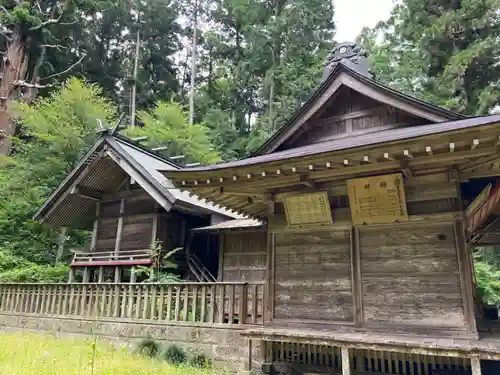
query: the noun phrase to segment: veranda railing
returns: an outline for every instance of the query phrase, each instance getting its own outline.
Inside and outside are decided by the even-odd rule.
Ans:
[[[263,324],[264,283],[232,283],[218,282],[212,283],[137,284],[92,283],[48,284],[0,284],[0,312],[64,316],[83,316],[99,318],[116,318],[150,320],[170,322],[186,322],[216,324]]]

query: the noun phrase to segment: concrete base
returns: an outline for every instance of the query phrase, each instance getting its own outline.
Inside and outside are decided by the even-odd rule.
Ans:
[[[193,353],[202,353],[213,360],[215,364],[220,364],[236,372],[243,368],[244,359],[247,358],[246,341],[240,334],[241,329],[222,327],[207,327],[191,325],[167,325],[162,322],[157,322],[134,320],[125,321],[111,318],[96,320],[84,317],[69,317],[30,315],[17,315],[0,313],[0,330],[6,331],[19,330],[27,330],[47,332],[52,334],[79,335],[89,336],[94,335],[110,340],[128,344],[132,346],[134,342],[144,338],[150,338],[166,344],[174,343],[182,347],[187,351]],[[252,368],[261,369],[258,362],[260,347],[259,343],[255,342],[252,349],[254,361]]]

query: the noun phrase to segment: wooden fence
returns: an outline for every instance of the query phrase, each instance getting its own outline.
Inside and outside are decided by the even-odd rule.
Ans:
[[[187,322],[213,324],[263,324],[264,283],[228,283],[218,282],[212,283],[135,284],[92,283],[64,284],[0,284],[0,312],[20,313],[63,316],[85,316],[97,318],[119,318],[149,320],[172,322]]]

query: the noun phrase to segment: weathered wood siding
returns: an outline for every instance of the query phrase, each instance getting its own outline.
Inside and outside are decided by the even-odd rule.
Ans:
[[[353,320],[353,307],[350,250],[350,231],[318,231],[306,233],[279,233],[275,235],[275,319],[303,320],[312,321],[349,322]]]
[[[424,228],[394,227],[386,230],[362,229],[360,233],[361,273],[365,325],[434,328],[466,329],[454,232],[452,224],[442,224]]]
[[[125,200],[124,209],[122,235],[120,245],[120,250],[140,250],[149,248],[152,238],[154,203],[153,199],[131,199],[130,201]],[[115,250],[121,201],[117,200],[110,202],[104,202],[100,204],[95,251],[110,251]]]
[[[244,232],[242,233],[229,233],[223,234],[222,244],[222,263],[222,281],[227,282],[239,282],[266,281],[267,249],[267,232]]]
[[[153,214],[146,214],[148,215],[134,216],[124,216],[122,238],[120,245],[120,250],[137,250],[148,249],[152,242]]]
[[[118,225],[118,218],[108,218],[99,220],[97,230],[96,251],[111,251],[115,249],[116,238]]]
[[[321,142],[350,135],[356,135],[385,128],[422,124],[426,121],[419,118],[386,105],[369,98],[350,89],[343,88],[323,113],[310,119],[305,125],[302,130],[279,149],[293,148],[308,144]]]

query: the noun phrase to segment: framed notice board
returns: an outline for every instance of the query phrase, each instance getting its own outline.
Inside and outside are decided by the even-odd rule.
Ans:
[[[327,192],[320,192],[316,193],[304,194],[290,196],[285,198],[285,209],[288,226],[314,224],[332,224],[333,222],[330,204]]]
[[[349,180],[347,181],[348,193],[353,224],[355,225],[391,223],[397,221],[408,221],[408,215],[402,173],[385,175]]]

